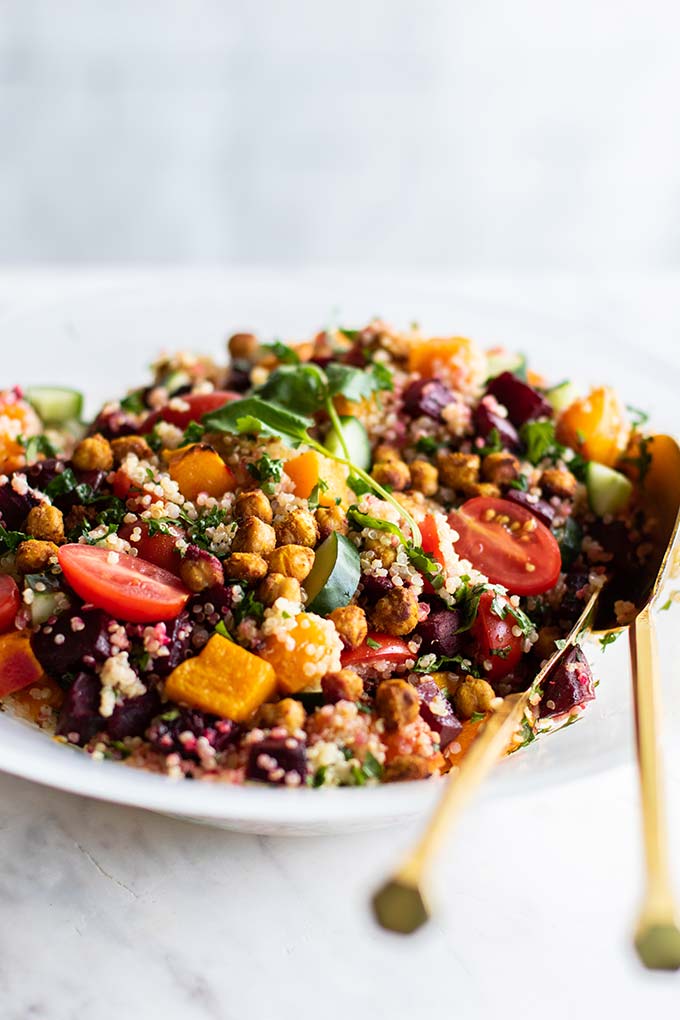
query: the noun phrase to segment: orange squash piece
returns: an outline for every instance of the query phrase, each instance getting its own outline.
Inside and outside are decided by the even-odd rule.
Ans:
[[[592,460],[610,467],[615,466],[627,445],[630,434],[630,425],[616,392],[608,387],[601,387],[592,390],[587,396],[579,398],[566,408],[560,417],[557,424],[556,435],[559,442],[571,447],[588,460]]]
[[[217,499],[221,498],[226,492],[233,491],[236,486],[236,481],[232,472],[214,448],[207,444],[195,444],[174,452],[171,456],[168,470],[170,475],[177,483],[183,496],[192,502],[196,500],[199,494],[204,493]]]
[[[25,465],[24,447],[18,440],[18,434],[26,437],[37,435],[41,430],[40,420],[31,406],[13,390],[0,391],[0,417],[6,421],[8,426],[6,432],[0,432],[0,473],[9,473]]]
[[[13,631],[0,636],[0,697],[12,693],[38,681],[43,675],[43,670],[32,651],[30,643],[30,635],[28,631]]]
[[[319,455],[314,451],[306,451],[287,461],[284,468],[285,472],[293,483],[295,495],[300,498],[308,499],[319,480]]]
[[[327,672],[335,672],[341,668],[340,657],[342,644],[332,622],[312,613],[300,613],[295,618],[294,625],[282,633],[268,636],[260,653],[274,668],[280,690],[285,693],[295,693],[304,689],[319,690],[321,679]]]
[[[260,705],[271,698],[276,688],[276,677],[272,665],[221,635],[215,634],[197,657],[188,660],[176,667],[166,680],[166,695],[173,700],[237,722],[246,722]]]
[[[447,746],[443,753],[448,768],[459,765],[462,759],[469,750],[477,736],[484,719],[464,721],[461,731],[452,743]],[[484,716],[487,717],[488,713]]]
[[[487,358],[472,340],[462,337],[434,338],[415,342],[409,352],[409,371],[420,373],[425,378],[443,378],[457,389],[466,389],[483,385],[487,370]]]

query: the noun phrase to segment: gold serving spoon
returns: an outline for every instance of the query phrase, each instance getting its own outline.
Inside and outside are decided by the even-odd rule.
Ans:
[[[655,555],[647,582],[643,580],[636,604],[641,607],[630,628],[634,699],[641,792],[646,868],[646,889],[635,940],[640,959],[651,969],[677,969],[680,965],[680,932],[677,925],[669,871],[661,782],[660,754],[657,744],[659,684],[652,608],[672,564],[680,520],[680,448],[670,436],[658,435],[650,439],[648,448],[651,457],[643,489],[648,507],[656,516]],[[488,718],[458,770],[448,777],[441,799],[422,837],[389,881],[373,896],[375,917],[384,928],[409,934],[424,924],[430,916],[423,885],[430,865],[449,828],[509,745],[545,676],[553,670],[570,648],[588,632],[613,633],[625,629],[616,624],[604,598],[599,606],[596,592],[568,636],[564,646],[549,659],[526,692],[506,698],[500,708]]]

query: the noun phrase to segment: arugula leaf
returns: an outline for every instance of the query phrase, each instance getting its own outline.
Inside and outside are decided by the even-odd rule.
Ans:
[[[332,396],[341,394],[350,401],[355,402],[368,398],[374,393],[388,389],[393,389],[392,374],[386,366],[375,364],[365,369],[360,368],[335,362],[331,362],[325,370],[328,386],[328,393]]]
[[[296,365],[300,364],[300,358],[296,351],[286,344],[280,341],[276,340],[272,342],[260,345],[260,350],[273,354],[281,364],[292,365]]]
[[[291,411],[275,403],[267,402],[259,396],[252,396],[228,403],[222,408],[205,415],[202,420],[208,430],[236,434],[248,434],[261,435],[283,439],[295,446],[305,443],[316,446],[308,433],[313,424],[309,418]]]

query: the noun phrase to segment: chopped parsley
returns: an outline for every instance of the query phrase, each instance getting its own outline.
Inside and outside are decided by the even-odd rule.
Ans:
[[[380,643],[369,637],[366,637],[366,645],[373,650],[377,650],[381,647]]]
[[[265,452],[257,461],[247,464],[247,470],[260,484],[262,489],[265,494],[272,495],[276,486],[281,480],[284,462],[280,459],[273,458]]]
[[[479,455],[483,457],[489,454],[502,452],[503,448],[503,444],[498,430],[496,427],[492,427],[486,437],[485,443],[479,450]]]
[[[49,440],[45,435],[38,435],[26,438],[21,435],[18,439],[19,443],[24,447],[26,460],[29,464],[35,462],[40,454],[46,457],[53,457],[57,454],[55,449]]]
[[[27,534],[17,531],[12,531],[8,530],[0,523],[0,552],[14,552],[18,546],[28,538]]]
[[[136,390],[123,398],[120,402],[121,409],[129,413],[140,414],[146,410],[146,406],[144,400],[144,390]]]
[[[180,443],[180,447],[197,443],[201,441],[205,435],[206,429],[203,425],[195,421],[191,421],[185,430],[182,439]]]
[[[599,641],[602,650],[604,651],[607,647],[615,642],[619,637],[622,631],[615,631],[606,634],[601,637]]]
[[[416,443],[416,450],[421,453],[431,455],[436,453],[440,445],[438,441],[433,436],[421,436]]]

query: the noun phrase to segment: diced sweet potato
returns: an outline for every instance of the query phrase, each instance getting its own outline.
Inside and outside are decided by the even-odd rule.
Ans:
[[[28,631],[15,631],[0,636],[0,697],[5,696],[38,681],[43,676],[43,671],[38,661],[31,650],[30,637]]]
[[[266,701],[273,696],[276,686],[276,676],[271,664],[222,636],[215,633],[197,657],[186,660],[171,673],[166,682],[166,695],[173,700],[237,722],[245,722]]]
[[[293,482],[295,495],[301,498],[307,499],[319,481],[319,455],[314,451],[306,451],[287,461],[285,465],[285,472]]]
[[[293,628],[267,637],[260,654],[273,666],[280,689],[286,693],[295,693],[304,689],[320,690],[321,679],[326,673],[337,672],[341,667],[340,656],[342,649],[342,643],[332,622],[311,613],[297,614]]]
[[[64,692],[55,681],[46,676],[42,676],[39,680],[14,693],[12,700],[12,712],[22,718],[27,719],[35,723],[39,721],[42,712],[46,709],[58,710],[64,699]]]
[[[195,444],[178,451],[171,456],[169,467],[169,474],[177,483],[183,496],[194,502],[201,492],[219,500],[227,491],[233,491],[236,486],[234,475],[215,449],[207,444]]]
[[[420,373],[425,378],[433,378],[442,379],[456,388],[466,389],[479,386],[483,383],[487,368],[487,359],[481,350],[469,339],[462,337],[451,337],[447,338],[433,338],[414,343],[409,352],[409,371]]]

